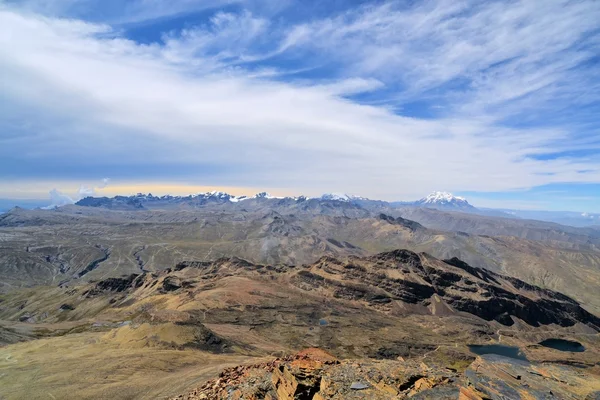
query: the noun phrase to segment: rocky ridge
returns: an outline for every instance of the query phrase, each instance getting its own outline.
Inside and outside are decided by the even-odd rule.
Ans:
[[[242,399],[251,400],[289,400],[362,399],[385,400],[410,398],[415,399],[452,399],[471,400],[504,399],[595,399],[600,393],[600,380],[595,376],[562,366],[526,362],[495,355],[480,356],[462,373],[442,365],[413,360],[340,360],[320,349],[305,349],[294,355],[258,364],[230,368],[221,372],[219,378],[211,380],[191,392],[174,397],[170,400]]]
[[[467,313],[488,321],[494,321],[506,326],[512,326],[518,320],[531,326],[552,325],[567,327],[582,323],[595,331],[600,331],[600,319],[584,309],[574,300],[560,293],[528,284],[518,279],[501,275],[484,269],[474,267],[456,258],[441,261],[425,253],[418,254],[407,250],[396,250],[366,257],[350,257],[341,260],[333,257],[323,257],[313,264],[298,266],[276,266],[256,264],[239,258],[222,258],[212,262],[182,262],[159,274],[151,273],[133,274],[125,278],[112,278],[99,282],[88,292],[87,296],[107,290],[114,291],[132,290],[151,287],[164,293],[195,286],[191,281],[187,282],[177,276],[177,272],[191,268],[195,270],[193,274],[203,280],[224,278],[228,276],[265,277],[291,285],[303,291],[317,293],[322,296],[342,300],[362,303],[379,311],[396,315],[409,313],[443,315]]]

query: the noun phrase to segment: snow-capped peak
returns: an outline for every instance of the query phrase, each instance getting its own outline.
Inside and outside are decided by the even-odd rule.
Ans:
[[[359,196],[346,194],[334,193],[326,193],[321,196],[322,201],[323,200],[327,200],[342,201],[346,202],[354,200],[369,200],[367,199]]]
[[[231,196],[229,199],[230,202],[237,202],[245,200],[249,199],[248,198],[248,197],[244,195],[240,196]]]
[[[345,194],[331,193],[326,193],[321,196],[322,201],[323,200],[342,201],[346,202],[350,200],[349,196]]]
[[[273,196],[271,195],[267,192],[261,192],[254,195],[254,198],[261,198],[270,199],[281,198],[279,197]]]
[[[447,192],[443,192],[437,191],[432,193],[419,201],[425,204],[436,204],[459,203],[467,203],[466,199],[462,197],[456,196]]]
[[[208,192],[196,194],[197,195],[192,195],[193,198],[214,199],[233,202],[237,202],[243,200],[247,198],[247,196],[235,196],[225,192],[213,190]]]
[[[267,192],[262,192],[258,193],[253,196],[248,196],[244,195],[236,196],[225,192],[213,190],[213,191],[197,194],[192,197],[210,198],[222,200],[227,200],[231,202],[239,202],[244,200],[255,199],[283,199],[284,197],[273,196]]]
[[[213,190],[208,192],[195,194],[196,195],[192,195],[192,197],[206,198],[210,198],[227,199],[233,196],[225,192]]]
[[[433,208],[453,210],[459,209],[460,210],[472,210],[476,209],[463,197],[455,196],[452,193],[436,191],[421,199],[412,204],[426,207]]]
[[[205,194],[209,195],[206,197],[212,197],[225,198],[232,197],[231,195],[225,192],[213,190],[213,191],[208,192]]]

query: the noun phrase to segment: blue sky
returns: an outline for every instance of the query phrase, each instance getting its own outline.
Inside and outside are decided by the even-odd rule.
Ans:
[[[43,198],[53,189],[77,198],[80,185],[109,193],[149,187],[216,187],[268,189],[276,193],[316,195],[325,192],[343,192],[389,200],[415,200],[436,189],[464,195],[478,206],[600,212],[600,3],[596,1],[531,0],[527,1],[431,1],[157,0],[0,0],[0,198]],[[109,176],[110,186],[98,183]]]
[[[600,194],[600,184],[549,184],[528,189],[520,190],[487,193],[467,192],[461,192],[460,195],[468,198],[471,203],[478,204],[491,208],[506,209],[511,209],[561,211],[566,211],[570,210],[579,211],[598,212],[598,194]]]

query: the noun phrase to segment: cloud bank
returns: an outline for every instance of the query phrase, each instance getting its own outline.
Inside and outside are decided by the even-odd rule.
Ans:
[[[207,17],[183,28],[162,32],[158,41],[141,41],[112,17],[100,22],[64,7],[47,11],[36,2],[0,5],[0,102],[0,179],[14,180],[62,178],[82,181],[105,170],[118,180],[190,182],[194,184],[291,188],[310,196],[333,191],[356,193],[384,199],[417,198],[432,190],[498,192],[558,183],[600,183],[600,143],[597,117],[600,89],[596,71],[600,44],[596,22],[600,20],[600,5],[594,1],[439,2],[387,2],[331,12],[322,17],[297,20],[281,9],[276,17],[266,3],[236,2],[237,9],[208,11]],[[122,13],[136,21],[166,17],[162,2],[153,1],[153,8]],[[93,193],[93,189],[82,187],[80,195]]]
[[[52,189],[49,193],[50,197],[50,205],[42,208],[45,209],[51,209],[75,203],[83,198],[97,195],[97,190],[103,189],[107,187],[110,181],[110,178],[103,178],[100,184],[96,187],[92,187],[85,185],[81,185],[78,190],[76,196],[72,197],[67,194],[60,191],[56,188]]]

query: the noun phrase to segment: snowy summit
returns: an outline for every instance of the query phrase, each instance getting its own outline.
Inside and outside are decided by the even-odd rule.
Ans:
[[[436,204],[442,203],[463,202],[467,202],[465,198],[456,196],[450,193],[446,192],[435,191],[437,192],[433,192],[420,201],[424,201],[424,203],[438,203]]]
[[[368,199],[358,196],[345,194],[333,193],[326,193],[321,196],[321,200],[340,201],[349,202],[347,201],[360,200],[366,200]]]
[[[474,208],[468,202],[465,198],[457,196],[447,192],[436,191],[421,199],[416,202],[417,205],[428,206],[434,208],[448,208],[463,209],[467,209]]]

